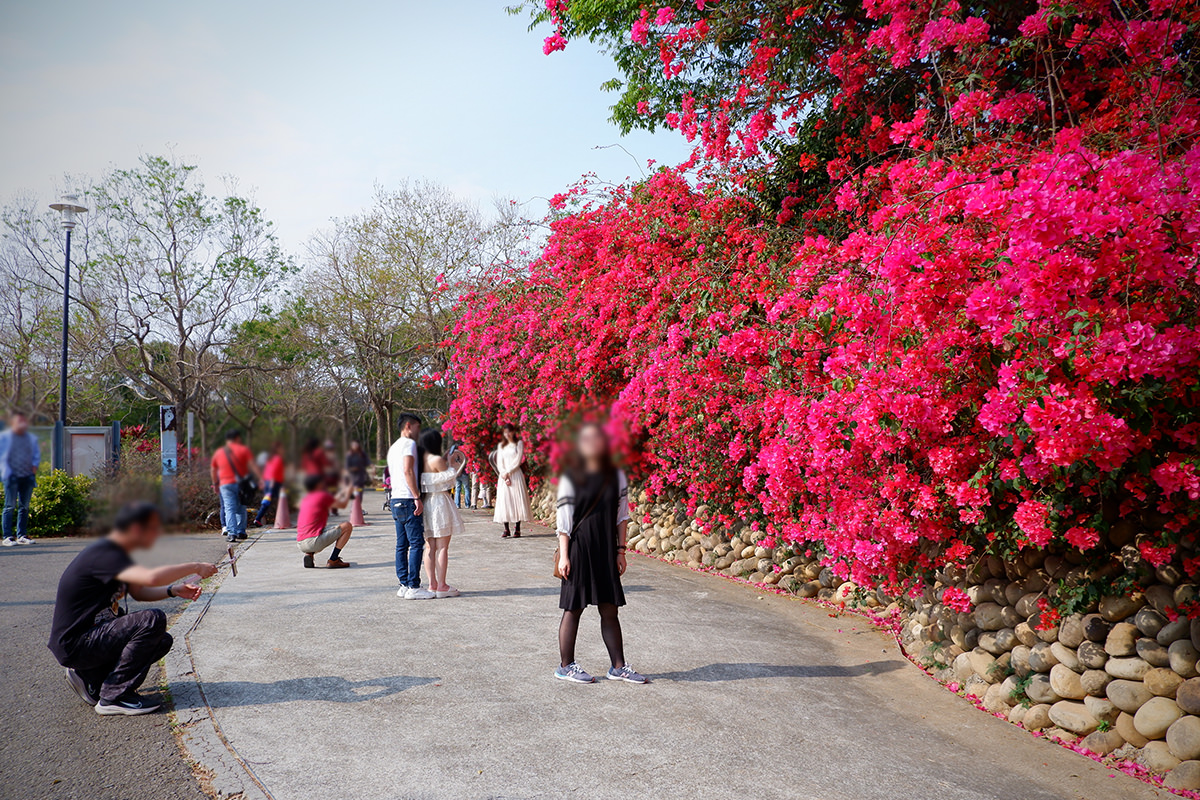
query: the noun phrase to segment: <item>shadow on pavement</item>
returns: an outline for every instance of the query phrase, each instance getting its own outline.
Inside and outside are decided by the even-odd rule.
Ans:
[[[463,597],[532,596],[558,596],[562,590],[559,585],[540,587],[520,587],[505,589],[475,591],[467,589],[460,589]],[[654,592],[654,587],[643,585],[622,586],[625,593]]]
[[[856,677],[881,674],[903,668],[906,663],[898,660],[890,660],[851,666],[823,665],[772,665],[760,663],[716,663],[690,670],[650,675],[653,679],[687,682],[718,682],[762,678],[801,678]]]
[[[345,703],[356,703],[376,700],[399,693],[405,690],[433,683],[439,679],[410,676],[393,676],[351,682],[342,677],[327,676],[279,680],[269,683],[257,683],[245,681],[212,682],[203,680],[201,686],[209,706],[213,708],[225,708],[272,704],[296,701],[319,701]]]

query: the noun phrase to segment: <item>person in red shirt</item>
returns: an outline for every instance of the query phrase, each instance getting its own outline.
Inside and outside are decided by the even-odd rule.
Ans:
[[[262,525],[265,521],[266,515],[274,504],[278,502],[287,502],[283,492],[283,488],[286,472],[284,457],[284,447],[282,442],[275,442],[272,452],[263,469],[264,489],[264,496],[251,526],[257,527]]]
[[[351,537],[353,526],[349,521],[334,526],[327,523],[332,508],[344,508],[348,505],[353,487],[348,484],[343,485],[336,496],[327,491],[329,481],[325,476],[310,475],[305,478],[304,485],[307,493],[300,503],[297,524],[297,545],[304,555],[303,564],[304,568],[315,568],[314,555],[331,545],[335,545],[327,562],[327,568],[345,568],[351,565],[340,558],[341,552]]]
[[[335,473],[333,465],[318,439],[314,437],[307,441],[301,456],[301,468],[306,477],[315,476],[327,477]]]
[[[230,429],[225,436],[225,445],[214,453],[210,467],[213,488],[220,496],[223,520],[227,537],[230,543],[247,538],[246,530],[247,522],[246,507],[239,497],[238,484],[240,479],[252,474],[262,484],[262,476],[249,448],[242,444],[240,431]]]

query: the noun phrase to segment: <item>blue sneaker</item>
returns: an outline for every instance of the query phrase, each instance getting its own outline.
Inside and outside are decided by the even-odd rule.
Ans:
[[[576,662],[573,662],[565,667],[560,666],[555,670],[554,677],[561,680],[578,683],[595,683],[595,678],[582,669]]]
[[[634,670],[630,666],[626,665],[620,668],[609,668],[607,675],[607,679],[615,681],[621,681],[638,684],[645,684],[649,682],[647,678]]]

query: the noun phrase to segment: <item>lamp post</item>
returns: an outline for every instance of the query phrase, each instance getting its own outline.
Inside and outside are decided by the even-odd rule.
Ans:
[[[64,277],[61,361],[59,401],[59,414],[55,424],[53,438],[52,467],[56,469],[65,469],[65,431],[67,399],[69,304],[71,252],[71,240],[72,232],[76,225],[76,215],[87,212],[87,208],[79,204],[77,194],[65,194],[59,202],[50,204],[51,209],[61,213],[61,224],[66,233]]]

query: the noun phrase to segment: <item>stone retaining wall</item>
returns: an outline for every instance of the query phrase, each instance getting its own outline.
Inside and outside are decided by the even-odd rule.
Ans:
[[[1169,565],[1156,571],[1157,584],[1130,596],[1103,596],[1079,613],[1060,619],[1044,614],[1038,602],[1053,594],[1057,580],[1078,577],[1080,568],[1060,556],[1029,552],[1012,563],[990,556],[968,569],[946,568],[920,597],[893,598],[841,579],[815,559],[757,545],[758,536],[748,529],[706,534],[680,503],[649,502],[644,492],[631,487],[631,503],[635,509],[629,529],[630,550],[803,596],[847,605],[893,622],[908,656],[953,691],[975,698],[981,707],[1027,729],[1098,754],[1137,763],[1175,790],[1200,790],[1200,619],[1170,619],[1166,611],[1197,598],[1196,579]],[[972,602],[972,610],[963,614],[940,602],[946,587],[962,589]],[[545,485],[535,498],[536,512],[542,519],[554,519],[553,488]],[[695,515],[702,520],[707,510],[701,505]]]

